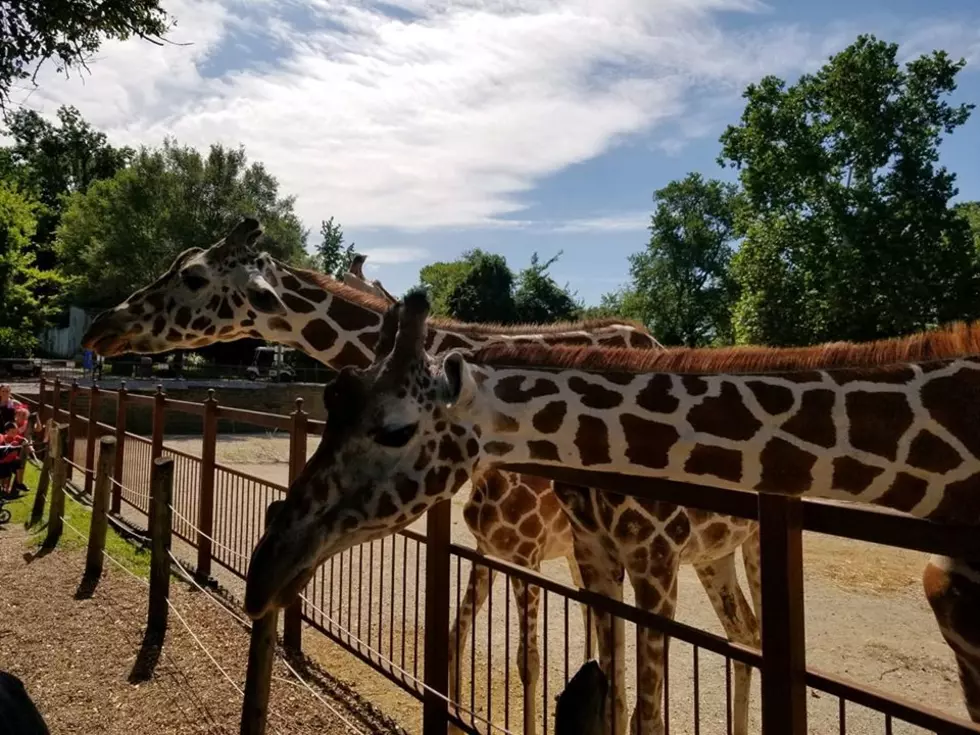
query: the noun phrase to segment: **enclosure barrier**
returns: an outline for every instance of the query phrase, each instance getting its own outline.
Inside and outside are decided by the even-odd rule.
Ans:
[[[581,643],[591,649],[592,616],[610,615],[657,630],[692,647],[693,732],[701,732],[703,714],[719,704],[701,698],[705,652],[721,657],[726,694],[721,714],[731,732],[731,663],[742,662],[762,671],[762,724],[765,735],[807,732],[807,687],[837,701],[839,733],[848,732],[848,724],[872,710],[891,734],[900,721],[930,733],[979,733],[979,726],[806,666],[801,541],[803,530],[957,557],[976,558],[980,552],[980,537],[972,528],[937,524],[875,509],[601,473],[594,473],[592,487],[759,520],[761,525],[763,596],[761,618],[765,621],[761,652],[604,596],[558,582],[451,542],[449,501],[427,513],[425,535],[411,530],[337,555],[319,569],[297,604],[284,611],[284,645],[299,648],[304,624],[346,649],[423,703],[423,732],[444,734],[448,722],[467,732],[553,731],[553,701],[579,665],[570,666],[571,651]],[[283,495],[286,488],[216,462],[217,421],[231,420],[289,434],[289,479],[296,477],[306,461],[306,438],[323,432],[323,423],[309,419],[299,401],[289,417],[220,406],[213,394],[202,404],[169,399],[159,387],[153,396],[48,383],[42,379],[37,407],[43,418],[68,424],[57,445],[84,476],[75,484],[90,488],[100,452],[97,438],[108,434],[116,438],[109,514],[146,530],[168,514],[175,542],[184,542],[197,559],[191,566],[200,582],[214,583],[213,575],[243,581],[250,553],[261,533],[268,506]],[[511,649],[521,649],[520,679],[535,680],[528,654],[529,638],[537,638],[537,620],[528,620],[528,606],[511,614],[511,599],[505,590],[503,636],[494,624],[493,586],[487,600],[486,631],[471,627],[468,641],[449,637],[450,608],[458,610],[465,561],[475,573],[501,576],[525,597],[539,599],[544,612],[541,679],[523,688],[510,677]],[[193,414],[202,418],[203,449],[200,457],[165,445],[163,431],[167,411]],[[153,462],[164,455],[173,459],[172,513],[160,514],[159,495],[150,491]],[[468,666],[457,656],[456,675],[469,676],[469,689],[448,701],[448,651],[468,642]],[[148,438],[125,431],[126,410],[139,405],[152,410],[152,435]],[[116,426],[100,423],[92,408],[107,400],[116,400]],[[568,610],[576,602],[587,606],[588,616],[577,639]],[[668,730],[677,713],[671,705],[671,663],[666,673],[664,714]],[[509,467],[568,481],[564,468]],[[550,615],[558,610],[562,619],[560,649],[555,655]],[[88,416],[80,416],[78,407],[83,391],[88,399]],[[52,467],[52,503],[58,487],[58,463]],[[512,646],[512,625],[520,630],[517,646]],[[511,712],[516,697],[522,714]],[[478,636],[486,647],[478,653]]]

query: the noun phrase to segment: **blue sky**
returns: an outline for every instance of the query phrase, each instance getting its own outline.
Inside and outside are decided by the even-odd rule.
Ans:
[[[368,258],[367,272],[397,294],[416,282],[420,266],[478,247],[501,253],[516,270],[537,250],[543,259],[564,251],[552,274],[591,304],[628,279],[628,255],[645,247],[653,191],[690,171],[730,178],[716,163],[719,133],[740,114],[743,86],[770,72],[790,80],[817,67],[864,31],[899,43],[907,56],[942,48],[968,60],[956,99],[980,103],[980,4],[973,0],[859,0],[806,3],[793,0],[392,0],[164,0],[178,22],[171,39],[191,45],[158,48],[139,41],[106,44],[87,78],[64,80],[49,71],[25,103],[50,114],[61,104],[73,104],[117,143],[157,144],[168,134],[189,145],[241,144],[281,180],[283,192],[297,195],[297,211],[315,234],[320,220],[333,215]],[[944,144],[941,161],[957,174],[962,198],[980,198],[980,112]]]

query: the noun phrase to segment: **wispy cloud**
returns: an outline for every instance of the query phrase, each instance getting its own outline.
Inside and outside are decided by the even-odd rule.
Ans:
[[[625,138],[663,127],[669,149],[669,125],[697,118],[691,107],[712,94],[736,94],[742,85],[766,73],[795,73],[820,61],[850,38],[783,25],[756,0],[540,0],[293,0],[289,2],[226,0],[172,0],[164,4],[180,21],[172,40],[193,45],[157,47],[138,40],[104,45],[89,77],[65,81],[48,71],[27,103],[48,112],[68,102],[118,142],[158,144],[166,134],[188,144],[243,144],[279,178],[285,191],[297,194],[297,211],[308,224],[334,214],[346,228],[385,227],[416,230],[439,227],[505,226],[525,208],[525,196],[541,178],[601,154]],[[613,216],[563,223],[564,232],[644,229],[646,216]],[[722,12],[756,13],[767,26],[732,34],[718,25]],[[375,262],[402,263],[425,255],[382,247],[372,256]],[[954,28],[956,41],[976,51],[976,36]],[[950,29],[936,29],[937,37],[950,38]]]
[[[650,212],[626,212],[588,218],[567,220],[550,224],[539,224],[540,228],[551,232],[565,234],[603,232],[624,232],[643,231],[648,229],[650,222]]]
[[[358,248],[358,251],[367,256],[365,267],[370,268],[371,266],[413,263],[422,261],[429,256],[429,251],[423,248],[411,247],[383,247],[381,248]]]

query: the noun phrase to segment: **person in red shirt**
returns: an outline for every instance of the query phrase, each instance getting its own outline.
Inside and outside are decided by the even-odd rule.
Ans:
[[[0,438],[0,490],[9,497],[12,493],[10,489],[11,481],[23,471],[21,456],[22,448],[27,439],[18,432],[16,424],[12,421],[6,423],[3,428],[3,434]],[[23,485],[15,485],[14,493]]]

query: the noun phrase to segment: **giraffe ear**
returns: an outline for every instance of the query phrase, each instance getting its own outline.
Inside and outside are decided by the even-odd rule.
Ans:
[[[269,315],[286,316],[289,312],[282,300],[265,278],[258,274],[253,274],[249,279],[245,287],[245,294],[249,304],[258,312]]]
[[[442,374],[440,378],[440,397],[448,405],[455,405],[470,392],[472,378],[462,353],[453,350],[443,359]]]

